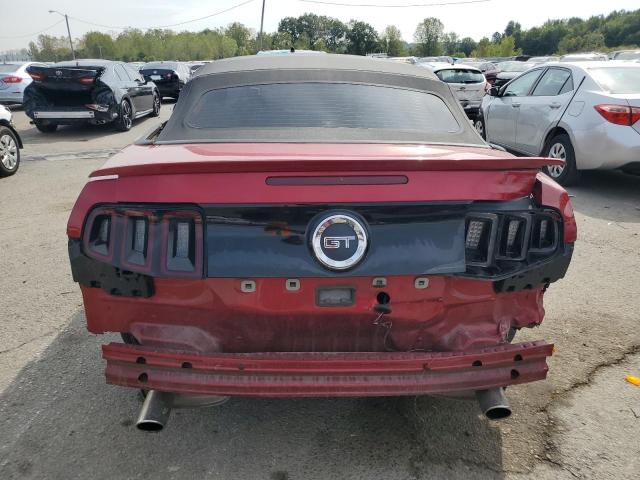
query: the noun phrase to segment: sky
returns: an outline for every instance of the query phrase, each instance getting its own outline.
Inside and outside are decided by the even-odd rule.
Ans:
[[[496,31],[502,32],[509,20],[516,20],[526,29],[538,25],[551,18],[587,17],[622,9],[633,10],[640,7],[640,0],[609,0],[605,2],[594,0],[466,0],[469,4],[433,5],[464,0],[317,0],[350,5],[346,6],[312,3],[307,0],[266,0],[264,24],[265,31],[275,31],[281,18],[288,16],[297,16],[307,12],[335,17],[345,22],[354,19],[366,21],[380,32],[390,23],[399,27],[405,40],[412,41],[416,25],[425,17],[436,16],[444,23],[445,31],[454,31],[462,37],[469,36],[477,40]],[[97,0],[0,0],[0,52],[27,47],[29,41],[36,39],[39,32],[60,22],[43,33],[59,36],[66,35],[66,26],[61,16],[47,11],[54,10],[68,14],[72,37],[78,38],[88,31],[96,30],[118,34],[124,26],[147,28],[180,23],[216,13],[242,3],[243,0]],[[212,17],[171,28],[178,31],[187,30],[196,31],[224,26],[238,20],[254,30],[259,30],[262,0],[244,0],[246,4]],[[377,8],[371,5],[388,5],[394,8]],[[405,8],[400,5],[420,5]]]

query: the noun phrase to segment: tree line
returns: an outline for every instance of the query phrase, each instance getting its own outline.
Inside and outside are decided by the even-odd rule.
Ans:
[[[74,41],[77,58],[101,58],[127,61],[186,60],[218,59],[240,55],[254,54],[260,49],[287,49],[291,48],[360,55],[382,53],[392,56],[430,56],[447,55],[459,57],[504,57],[519,54],[540,55],[561,54],[582,51],[604,51],[623,48],[632,48],[640,45],[640,9],[633,11],[615,11],[606,16],[593,16],[586,20],[575,18],[547,21],[541,26],[523,30],[519,22],[510,21],[503,32],[498,32],[477,42],[471,37],[460,37],[456,32],[445,32],[443,23],[435,17],[426,18],[418,24],[411,43],[404,41],[398,27],[391,25],[379,32],[366,22],[355,20],[345,23],[335,18],[308,13],[297,17],[286,17],[280,21],[277,31],[260,35],[239,22],[234,22],[225,28],[207,29],[197,32],[176,32],[164,29],[139,30],[128,29],[116,35],[93,31]],[[36,61],[58,61],[72,59],[67,37],[40,35],[36,41],[29,44],[28,54]]]

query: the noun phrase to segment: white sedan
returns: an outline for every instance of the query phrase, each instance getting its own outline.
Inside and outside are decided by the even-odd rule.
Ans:
[[[548,167],[545,172],[564,186],[574,183],[578,180],[580,170],[597,169],[621,169],[634,172],[640,171],[640,65],[630,62],[607,61],[603,62],[548,63],[529,70],[499,89],[494,87],[482,101],[481,112],[475,124],[477,131],[489,142],[523,155],[563,158],[566,162],[565,166]]]
[[[22,148],[22,142],[12,122],[12,113],[5,107],[0,104],[0,177],[5,177],[15,174],[18,169],[20,160],[20,148]]]

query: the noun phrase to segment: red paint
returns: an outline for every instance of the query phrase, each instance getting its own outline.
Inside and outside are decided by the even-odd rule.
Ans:
[[[416,349],[443,351],[464,350],[502,344],[509,328],[538,325],[544,316],[541,288],[517,292],[496,294],[491,282],[451,277],[430,277],[429,287],[423,290],[415,289],[413,276],[387,276],[387,288],[381,289],[373,288],[371,277],[329,278],[300,278],[300,290],[291,293],[285,289],[285,279],[265,278],[256,280],[256,293],[243,293],[240,289],[240,279],[207,279],[197,280],[155,279],[156,294],[149,298],[115,298],[100,289],[82,287],[89,330],[94,333],[112,331],[133,333],[143,344],[202,353],[224,352],[274,352],[385,351],[389,346],[405,351]],[[315,302],[316,287],[346,285],[356,288],[356,303],[349,307],[316,307]],[[392,313],[387,318],[393,323],[386,347],[384,341],[386,329],[373,323],[379,315],[373,309],[380,290],[390,294]]]
[[[557,209],[562,215],[564,222],[564,241],[567,243],[574,243],[577,239],[577,225],[569,195],[563,188],[544,173],[539,172],[536,177],[536,184],[533,191],[534,198],[539,205],[552,207]]]
[[[515,157],[503,151],[479,147],[376,144],[281,144],[274,143],[239,144],[213,144],[156,145],[152,146],[132,146],[110,158],[103,167],[92,173],[92,177],[117,174],[121,176],[193,174],[199,173],[298,172],[343,172],[431,171],[443,170],[450,171],[538,170],[546,165],[564,164],[564,160],[554,159]]]
[[[160,390],[186,394],[278,397],[411,395],[487,389],[545,379],[547,370],[546,358],[552,354],[553,346],[542,342],[531,342],[463,352],[397,353],[384,352],[361,354],[354,353],[306,354],[295,353],[195,355],[170,351],[157,351],[153,348],[112,344],[103,346],[103,356],[107,361],[106,377],[108,383],[131,387]],[[183,368],[186,361],[190,368]]]
[[[384,289],[373,288],[370,277],[302,278],[300,291],[287,292],[284,279],[252,278],[258,286],[255,293],[241,293],[239,279],[154,279],[155,293],[151,298],[114,297],[97,288],[82,287],[88,327],[91,332],[131,332],[145,347],[104,346],[108,382],[139,388],[138,375],[148,373],[147,388],[186,393],[281,396],[413,394],[487,388],[543,379],[547,372],[545,358],[552,352],[547,344],[505,345],[508,329],[539,325],[544,316],[542,287],[524,291],[496,294],[490,281],[431,275],[428,289],[415,289],[413,276],[393,276]],[[565,243],[576,241],[575,220],[567,192],[537,169],[555,160],[516,158],[505,152],[483,148],[409,145],[198,144],[129,147],[91,175],[72,212],[67,229],[69,237],[80,238],[86,216],[96,204],[117,203],[245,204],[370,203],[451,201],[507,201],[532,195],[539,204],[558,209],[564,220]],[[316,287],[346,285],[356,288],[356,303],[350,307],[322,308],[315,305]],[[376,322],[376,295],[383,290],[390,295],[392,312],[382,320],[391,323],[390,332]],[[356,177],[355,184],[317,180],[317,178]],[[406,178],[406,182],[365,182],[364,178]],[[470,367],[468,360],[481,355],[483,367]],[[431,353],[393,353],[388,350],[423,350]],[[245,371],[233,370],[242,357]],[[194,364],[191,370],[179,368],[184,361]],[[134,363],[138,356],[145,356],[146,365]],[[97,179],[106,175],[119,175],[118,179]],[[520,376],[511,379],[512,369],[517,368]],[[515,355],[523,355],[524,361],[515,361]]]

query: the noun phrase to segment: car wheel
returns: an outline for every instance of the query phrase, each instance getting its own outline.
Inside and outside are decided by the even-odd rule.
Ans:
[[[475,120],[474,123],[474,127],[478,134],[485,140],[486,140],[485,124],[483,117],[479,115]]]
[[[20,160],[20,154],[17,137],[8,127],[0,127],[0,177],[6,177],[15,174],[18,169]]]
[[[158,94],[154,92],[153,97],[153,104],[152,111],[149,115],[153,117],[158,117],[160,113],[161,105],[161,100]]]
[[[124,99],[120,104],[119,115],[116,125],[117,130],[125,132],[130,130],[132,126],[133,118],[133,113],[131,105],[128,100]]]
[[[53,123],[49,122],[44,122],[37,120],[34,121],[35,125],[37,129],[41,132],[46,133],[52,133],[56,131],[58,127],[58,124]]]
[[[547,166],[543,168],[544,172],[561,185],[566,186],[574,184],[579,180],[579,173],[576,166],[574,149],[567,134],[559,134],[550,140],[543,155],[550,158],[559,158],[565,160],[565,166]]]

